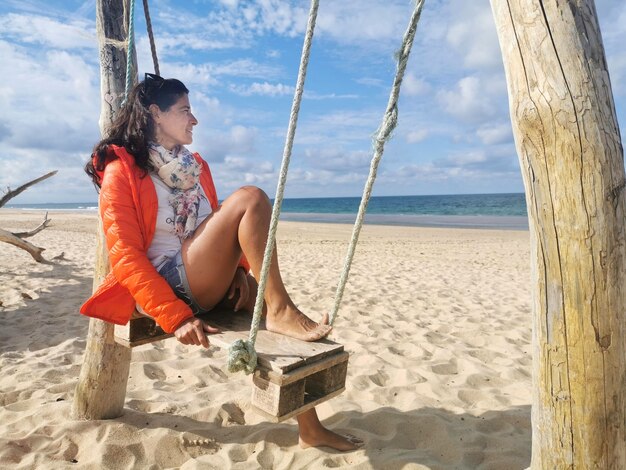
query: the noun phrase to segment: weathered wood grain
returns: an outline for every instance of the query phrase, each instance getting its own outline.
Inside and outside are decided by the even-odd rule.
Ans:
[[[72,408],[72,414],[75,419],[106,419],[118,417],[123,412],[131,355],[130,349],[120,345],[114,341],[114,325],[92,318],[89,325],[86,348]],[[121,103],[125,87],[127,25],[125,21],[123,0],[96,0],[96,24],[100,55],[102,105],[100,119],[100,128],[103,136]],[[94,290],[99,286],[109,272],[109,262],[100,219],[99,221],[96,261],[94,271]]]
[[[258,361],[258,366],[252,379],[253,385],[251,402],[254,409],[272,422],[283,421],[337,395],[344,389],[347,373],[348,356],[342,345],[327,339],[315,342],[305,342],[267,331],[262,321],[255,345]],[[208,314],[202,316],[203,320],[220,329],[220,333],[208,335],[211,345],[227,350],[235,340],[248,340],[251,318],[250,314],[219,307]],[[162,340],[173,336],[164,332],[151,318],[136,312],[128,325],[115,325],[115,341],[124,346],[130,347]]]
[[[533,294],[533,435],[532,468],[537,469],[619,469],[626,468],[626,305],[624,296],[626,248],[623,152],[605,56],[593,0],[491,0],[505,66],[514,134],[525,186],[530,223]]]

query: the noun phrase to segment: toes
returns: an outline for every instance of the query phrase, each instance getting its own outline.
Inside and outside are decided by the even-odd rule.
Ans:
[[[316,341],[325,337],[329,334],[332,329],[332,327],[325,325],[318,325],[317,327],[307,333],[307,341]]]
[[[363,446],[365,442],[361,439],[351,434],[346,434],[342,436],[344,437],[344,439],[357,449]]]
[[[324,314],[319,324],[301,312],[297,311],[289,318],[275,323],[277,324],[266,323],[268,330],[281,334],[305,341],[312,342],[319,340],[329,335],[333,327],[328,324],[328,314]]]
[[[319,325],[318,328],[316,328],[315,332],[318,340],[319,339],[326,337],[331,331],[332,329],[333,328],[327,325]]]
[[[357,447],[360,447],[364,445],[364,441],[361,439],[355,436],[349,435],[347,435],[346,438],[349,442]]]

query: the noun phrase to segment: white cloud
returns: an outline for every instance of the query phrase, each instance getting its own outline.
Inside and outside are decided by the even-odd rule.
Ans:
[[[35,178],[43,175],[53,170],[59,170],[56,175],[44,181],[33,186],[18,196],[12,199],[8,204],[15,204],[48,201],[52,202],[79,201],[91,202],[97,199],[96,192],[87,176],[83,171],[83,167],[87,160],[88,150],[83,154],[77,153],[68,153],[58,150],[34,152],[28,149],[16,149],[8,158],[0,158],[0,189],[4,189],[8,186],[15,188]]]
[[[36,15],[10,14],[0,17],[0,74],[4,77],[0,89],[0,107],[3,111],[0,121],[0,140],[3,150],[0,160],[0,186],[15,186],[53,170],[59,170],[58,174],[49,180],[35,186],[16,198],[11,203],[38,201],[84,200],[93,201],[95,197],[88,179],[81,170],[91,149],[99,137],[98,125],[100,100],[99,78],[93,22],[73,19],[54,19]]]
[[[513,137],[512,132],[511,124],[508,122],[500,124],[484,126],[478,129],[476,133],[483,143],[487,145],[498,144],[512,142]]]
[[[403,165],[398,168],[388,169],[379,179],[383,185],[394,183],[400,186],[418,182],[420,186],[427,187],[436,194],[449,193],[458,193],[459,188],[467,188],[471,187],[475,190],[484,190],[485,186],[496,187],[500,185],[500,191],[504,190],[512,192],[521,190],[521,178],[514,148],[511,146],[493,147],[489,150],[468,150],[461,154],[455,154],[428,162]],[[426,186],[434,183],[439,184],[444,183],[449,186],[441,186],[438,191],[436,186]]]
[[[432,88],[426,80],[416,77],[412,72],[408,72],[404,77],[402,84],[402,93],[411,96],[415,96],[428,93],[430,92]]]
[[[357,150],[358,151],[350,151],[334,147],[332,148],[325,148],[305,149],[304,156],[309,166],[313,168],[327,170],[337,174],[336,175],[352,171],[358,171],[367,174],[369,167],[372,154],[369,152]]]
[[[429,135],[429,131],[425,129],[417,129],[419,130],[409,132],[406,136],[406,141],[409,143],[418,143],[426,139]]]
[[[276,175],[276,171],[274,165],[268,161],[257,161],[249,158],[243,157],[227,156],[224,161],[224,168],[230,171],[246,172],[251,173]]]
[[[192,111],[198,120],[199,123],[196,129],[202,129],[214,126],[221,126],[225,124],[225,121],[229,121],[231,117],[231,111],[224,108],[219,99],[191,89],[189,97]]]
[[[40,150],[58,148],[69,151],[92,147],[98,135],[99,91],[97,84],[97,71],[92,64],[87,63],[79,56],[62,51],[50,50],[41,58],[34,58],[33,54],[41,55],[35,50],[16,47],[0,40],[0,53],[4,59],[0,63],[0,73],[4,78],[0,91],[0,103],[5,111],[3,118],[3,144],[5,148],[13,146]]]
[[[283,35],[294,36],[303,31],[302,26],[305,22],[308,15],[308,10],[280,0],[261,0],[257,2],[259,27]]]
[[[433,167],[445,170],[450,174],[476,177],[493,176],[504,174],[519,175],[519,166],[514,147],[511,143],[510,145],[497,145],[486,148],[474,149],[469,148],[460,153],[454,153],[444,158],[437,159],[433,161]]]
[[[337,93],[320,94],[314,91],[305,91],[303,97],[304,99],[320,101],[318,100],[325,100],[350,99],[350,100],[359,98],[359,95],[353,94],[335,94]]]
[[[386,2],[371,0],[362,0],[358,2],[348,2],[340,1],[328,2],[320,8],[317,27],[320,37],[328,37],[340,44],[350,44],[365,47],[372,47],[377,48],[383,45],[388,46],[390,42],[399,45],[403,34],[407,26],[412,8],[411,2]]]
[[[455,89],[447,91],[443,90],[439,92],[438,97],[446,112],[455,117],[469,123],[478,123],[494,116],[496,112],[496,108],[490,101],[490,94],[487,93],[487,85],[476,76],[469,76],[463,78],[457,82]]]
[[[165,62],[160,65],[162,75],[168,77],[176,77],[185,83],[188,87],[193,86],[199,86],[203,88],[219,86],[226,80],[234,78],[273,78],[282,74],[275,66],[262,64],[250,59],[237,59],[235,60],[219,63],[207,63],[195,64],[187,62],[179,62],[175,63]]]
[[[236,38],[226,38],[222,37],[216,38],[207,37],[193,32],[182,33],[170,32],[164,32],[155,38],[155,46],[160,57],[180,59],[181,56],[190,57],[193,51],[222,50],[240,47],[241,43],[240,39]],[[149,48],[149,42],[144,38],[145,43]]]
[[[256,143],[258,135],[258,129],[246,127],[240,125],[236,125],[225,131],[221,131],[203,132],[196,129],[193,147],[198,149],[204,158],[213,162],[219,162],[223,161],[228,157],[234,157],[256,154]]]
[[[285,197],[319,197],[349,195],[361,195],[367,173],[344,172],[340,173],[322,169],[306,169],[295,167],[289,171],[289,180],[285,190]],[[275,185],[275,181],[269,180],[269,184]],[[273,186],[271,190],[273,195]]]
[[[238,59],[222,63],[216,63],[210,65],[215,75],[220,76],[246,77],[251,78],[274,78],[283,74],[280,69],[274,66],[262,63],[252,59]]]
[[[222,9],[211,10],[206,16],[199,17],[190,11],[182,11],[166,5],[161,5],[157,17],[160,22],[166,24],[184,24],[186,32],[180,35],[171,35],[160,47],[168,54],[175,54],[180,45],[201,49],[211,49],[227,47],[251,47],[255,35],[275,34],[287,37],[299,37],[305,32],[309,11],[308,5],[300,1],[270,0],[253,0],[245,2],[234,0],[221,0]],[[316,35],[320,38],[329,38],[341,44],[362,45],[363,49],[374,47],[379,48],[382,42],[392,41],[398,44],[407,25],[412,4],[404,1],[386,2],[378,0],[362,0],[358,2],[327,2],[320,6],[316,26]]]
[[[193,109],[200,121],[193,146],[211,161],[217,186],[234,189],[247,181],[274,190],[288,113],[287,99],[275,99],[270,107],[262,97],[292,95],[291,83],[308,13],[308,4],[299,0],[220,0],[216,2],[158,2],[151,11],[163,76],[181,78],[190,88]],[[459,192],[471,187],[490,190],[521,186],[510,130],[505,82],[489,2],[469,2],[465,0],[441,0],[426,3],[403,87],[397,138],[389,142],[376,187],[387,193]],[[0,9],[14,12],[0,15],[0,72],[4,78],[0,86],[0,138],[5,152],[0,155],[0,184],[16,185],[36,170],[61,170],[51,181],[25,194],[40,201],[66,197],[65,187],[92,200],[93,191],[82,171],[83,162],[98,137],[99,75],[92,2],[44,4],[43,0],[10,1]],[[321,2],[309,78],[297,133],[288,191],[293,195],[360,194],[371,155],[371,137],[379,125],[395,66],[390,58],[401,39],[414,3],[406,0],[362,0],[358,2]],[[619,116],[624,116],[622,97],[626,95],[626,4],[621,0],[596,0]],[[149,45],[142,27],[136,29],[140,70],[152,68]],[[228,89],[246,94],[244,100]]]
[[[356,81],[356,83],[363,85],[375,87],[381,87],[385,86],[384,82],[381,79],[368,77],[359,77]]]
[[[212,170],[216,183],[219,187],[220,197],[225,197],[237,189],[245,184],[250,185],[255,185],[266,188],[267,191],[275,186],[278,177],[276,169],[272,163],[266,160],[260,161],[251,158],[238,156],[227,156],[222,163],[217,163],[212,165]]]
[[[162,76],[167,77],[175,77],[182,81],[188,88],[191,86],[199,86],[203,88],[218,85],[219,81],[214,72],[214,67],[209,64],[175,63],[162,63],[160,66]]]
[[[616,95],[626,96],[626,56],[624,53],[624,45],[626,42],[626,3],[612,0],[597,0],[596,6],[601,27],[606,56],[613,90]]]
[[[12,41],[68,50],[85,48],[96,49],[95,22],[75,19],[69,19],[65,22],[58,21],[48,17],[36,15],[28,15],[10,13],[0,17],[0,38],[10,38]]]
[[[256,82],[246,86],[240,85],[231,85],[230,88],[233,92],[243,96],[259,95],[260,96],[275,96],[292,95],[294,92],[294,87],[289,86],[282,84],[271,84],[267,82],[260,83]]]
[[[297,142],[303,145],[326,146],[329,141],[339,148],[348,147],[355,142],[360,142],[369,147],[372,136],[380,124],[384,108],[377,110],[358,108],[360,109],[340,109],[336,111],[317,114],[303,119],[298,124]]]
[[[488,2],[470,2],[463,0],[452,0],[448,5],[447,11],[450,15],[446,38],[447,42],[457,50],[462,58],[466,67],[491,69],[503,67],[493,15]]]
[[[258,34],[273,33],[290,37],[300,34],[304,29],[308,12],[299,2],[293,2],[278,0],[257,0],[244,2],[236,1],[227,1],[227,10],[219,10],[210,12],[207,18],[197,19],[191,19],[190,24],[194,27],[203,26],[206,31],[212,33],[217,32],[242,39],[248,38],[251,34]]]
[[[228,7],[229,8],[236,8],[239,4],[239,0],[219,0],[220,3]]]

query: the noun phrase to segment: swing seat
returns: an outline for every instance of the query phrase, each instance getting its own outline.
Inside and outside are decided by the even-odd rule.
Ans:
[[[251,403],[255,411],[271,422],[280,422],[292,417],[342,393],[345,389],[345,385],[349,355],[342,345],[326,339],[315,342],[306,342],[268,331],[262,321],[255,344],[258,363],[252,378],[253,385]],[[218,307],[212,311],[199,317],[220,329],[220,333],[208,335],[212,345],[226,349],[237,339],[247,340],[250,326],[250,313],[236,312],[224,307]],[[163,331],[151,318],[136,312],[126,326],[115,325],[115,341],[127,347],[132,347],[153,342],[174,336]]]
[[[125,325],[114,325],[114,340],[119,344],[126,347],[132,348],[137,346],[154,342],[169,338],[174,335],[170,333],[167,333],[156,323],[152,317],[141,313],[135,310],[132,315],[130,321]]]

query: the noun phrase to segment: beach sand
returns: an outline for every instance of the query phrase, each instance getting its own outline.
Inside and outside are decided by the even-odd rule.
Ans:
[[[53,264],[38,264],[26,252],[5,243],[0,248],[0,468],[160,469],[337,468],[382,469],[522,469],[530,466],[531,444],[531,322],[529,232],[515,231],[364,226],[333,337],[351,354],[345,393],[317,407],[321,420],[331,429],[360,436],[366,444],[354,453],[298,448],[295,419],[279,424],[266,423],[250,409],[250,377],[226,372],[226,351],[185,346],[172,339],[134,348],[123,417],[104,421],[73,421],[69,415],[82,360],[89,320],[77,311],[92,290],[97,214],[53,212],[51,226],[31,239]],[[351,230],[348,225],[280,222],[278,249],[285,281],[297,305],[315,319],[331,309]],[[5,229],[32,229],[42,221],[44,212],[1,209],[0,226]]]

